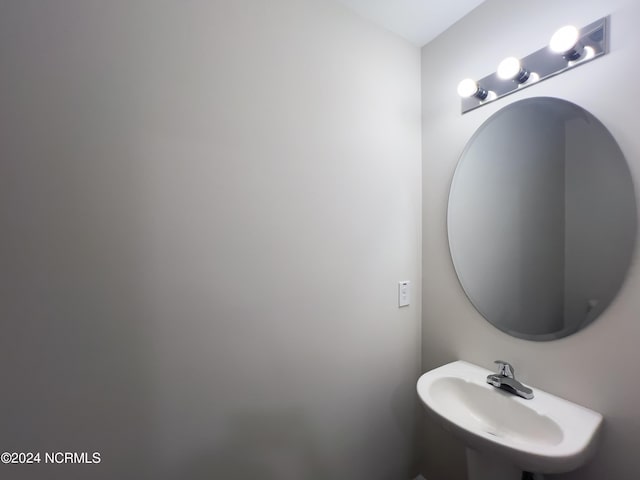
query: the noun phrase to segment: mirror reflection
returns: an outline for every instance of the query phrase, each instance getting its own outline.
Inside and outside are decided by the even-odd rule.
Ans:
[[[513,103],[493,115],[480,127],[463,152],[453,179],[448,206],[448,232],[452,259],[462,287],[477,310],[496,327],[514,336],[532,340],[549,340],[569,335],[588,325],[606,309],[622,285],[632,256],[636,233],[636,205],[633,184],[628,166],[616,141],[599,120],[577,105],[556,98],[532,98]]]

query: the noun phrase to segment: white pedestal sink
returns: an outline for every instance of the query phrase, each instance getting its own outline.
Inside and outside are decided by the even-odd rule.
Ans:
[[[418,393],[427,410],[447,428],[462,439],[467,446],[469,480],[520,480],[523,471],[545,474],[563,473],[576,469],[587,461],[595,450],[602,422],[602,416],[594,411],[534,388],[534,399],[527,400],[496,388],[486,383],[486,376],[496,372],[462,361],[456,361],[430,371],[421,376],[417,384]]]

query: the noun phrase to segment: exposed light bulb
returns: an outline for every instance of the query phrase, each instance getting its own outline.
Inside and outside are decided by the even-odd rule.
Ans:
[[[480,87],[475,80],[468,78],[463,80],[458,84],[457,91],[459,96],[463,98],[470,98],[475,96],[481,100],[486,99],[487,95],[487,91]]]
[[[580,42],[580,32],[575,26],[567,25],[557,30],[550,39],[549,47],[552,52],[563,55],[566,60],[570,61],[574,61],[581,57],[583,51],[583,47]]]
[[[522,67],[520,60],[514,57],[507,57],[499,63],[497,70],[497,74],[500,79],[507,80],[513,80],[519,83],[524,83],[529,77],[531,73]]]
[[[557,30],[550,39],[549,48],[556,53],[563,54],[573,49],[577,44],[579,37],[579,31],[575,26],[567,25]]]
[[[457,88],[457,92],[460,97],[467,98],[474,96],[478,89],[477,84],[473,79],[468,78],[463,80],[459,83]]]

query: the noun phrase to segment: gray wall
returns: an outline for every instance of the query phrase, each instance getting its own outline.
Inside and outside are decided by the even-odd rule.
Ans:
[[[451,179],[459,156],[474,131],[493,113],[509,103],[532,96],[555,96],[577,103],[600,119],[617,140],[630,165],[637,192],[640,181],[640,138],[637,133],[637,117],[640,110],[640,97],[633,93],[633,78],[639,75],[640,38],[636,23],[640,15],[640,4],[629,0],[511,2],[506,0],[489,0],[442,35],[422,49],[423,125],[423,268],[426,281],[423,286],[423,371],[457,359],[463,359],[492,369],[493,359],[502,358],[513,362],[521,380],[601,412],[606,419],[601,447],[591,463],[578,471],[557,477],[568,480],[633,479],[637,477],[636,447],[640,433],[640,418],[637,407],[640,394],[637,366],[640,361],[638,312],[640,308],[640,271],[634,261],[620,293],[600,318],[584,330],[561,340],[539,343],[509,337],[486,322],[467,299],[457,279],[449,254],[446,226],[447,201]],[[581,26],[611,13],[611,52],[605,57],[462,116],[456,94],[456,84],[464,77],[480,78],[494,71],[500,60],[509,55],[524,56],[545,45],[556,28],[569,23]],[[464,452],[461,444],[426,418],[422,451],[424,476],[432,480],[459,480],[465,478]]]
[[[341,6],[321,0],[139,0],[60,0],[55,2],[1,0],[0,7],[0,277],[1,449],[11,451],[99,451],[103,460],[99,465],[0,466],[2,478],[131,479],[408,479],[416,414],[415,383],[420,367],[421,166],[420,161],[420,54],[417,48],[361,20]],[[412,306],[397,308],[397,281],[412,280],[416,292]]]

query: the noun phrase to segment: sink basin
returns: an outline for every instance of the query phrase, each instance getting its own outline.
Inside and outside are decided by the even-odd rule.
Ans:
[[[456,434],[473,450],[491,455],[522,470],[544,474],[564,473],[573,470],[584,464],[594,452],[602,423],[602,414],[534,388],[534,399],[527,400],[496,388],[486,383],[486,376],[494,372],[464,361],[456,361],[430,371],[421,376],[417,384],[417,391],[427,410],[447,428]]]

